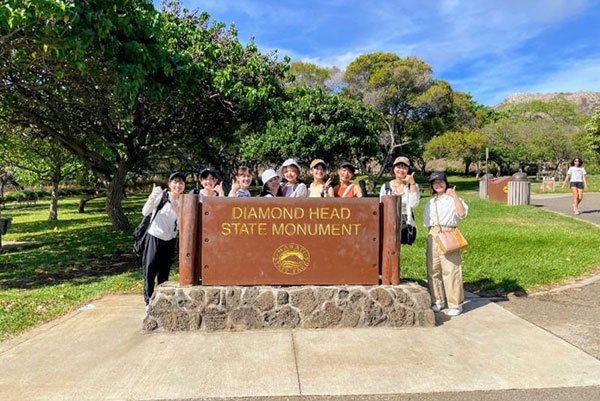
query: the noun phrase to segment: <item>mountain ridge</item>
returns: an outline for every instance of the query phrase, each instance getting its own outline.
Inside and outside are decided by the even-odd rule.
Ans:
[[[494,108],[500,109],[515,104],[526,103],[538,100],[541,101],[549,101],[558,98],[562,98],[573,103],[577,106],[577,110],[582,114],[587,115],[592,115],[597,108],[600,107],[600,92],[584,91],[580,91],[576,92],[563,92],[541,93],[515,93],[510,95],[503,101]]]

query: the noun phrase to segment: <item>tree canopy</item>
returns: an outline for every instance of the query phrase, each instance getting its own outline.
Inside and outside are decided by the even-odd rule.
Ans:
[[[372,110],[358,101],[346,98],[338,94],[331,94],[319,87],[313,88],[291,88],[288,97],[284,103],[280,115],[269,122],[264,130],[248,136],[242,142],[242,158],[255,163],[269,163],[277,165],[287,158],[292,157],[307,166],[312,159],[318,157],[330,162],[337,162],[343,159],[357,160],[376,156],[378,149],[377,141],[378,131],[376,116]]]
[[[431,139],[425,146],[424,159],[432,159],[447,158],[455,160],[462,160],[465,164],[465,175],[468,175],[471,163],[482,159],[487,145],[487,141],[484,135],[480,131],[472,130],[467,131],[448,131]]]
[[[75,155],[104,182],[107,188],[107,211],[115,227],[125,229],[130,226],[121,206],[127,172],[141,168],[151,159],[178,157],[178,150],[189,145],[207,154],[233,140],[240,126],[256,124],[268,118],[267,106],[283,92],[281,83],[288,66],[271,56],[261,54],[253,43],[243,46],[237,39],[235,30],[210,21],[207,14],[195,16],[180,11],[178,7],[162,12],[155,10],[150,0],[114,0],[110,2],[78,2],[55,0],[9,0],[0,13],[0,119],[7,123],[30,128],[38,135],[52,140]]]
[[[379,52],[360,56],[351,63],[346,70],[344,78],[347,85],[346,93],[372,106],[377,112],[383,124],[387,127],[386,134],[381,140],[385,149],[384,157],[381,164],[385,168],[396,154],[405,154],[420,155],[425,143],[432,137],[447,130],[446,120],[450,118],[453,107],[453,90],[447,82],[433,79],[431,67],[421,59],[414,57],[401,58],[395,54]],[[413,148],[406,148],[411,143]]]

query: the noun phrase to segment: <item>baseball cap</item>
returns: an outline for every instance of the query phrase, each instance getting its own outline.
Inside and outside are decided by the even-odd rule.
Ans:
[[[434,172],[430,175],[429,180],[430,183],[436,180],[440,180],[446,182],[447,184],[447,177],[445,173],[441,172]]]
[[[323,168],[327,168],[327,164],[321,159],[315,159],[311,161],[310,166],[311,169],[316,167],[317,165],[321,164],[325,167]]]
[[[355,172],[356,168],[351,162],[347,161],[342,161],[344,162],[340,163],[339,168],[348,168],[353,173]]]
[[[403,156],[398,156],[394,161],[392,165],[392,171],[397,164],[403,164],[407,166],[408,168],[409,174],[413,172],[413,170],[411,166],[410,161],[407,157]]]
[[[174,172],[170,174],[168,181],[171,181],[175,179],[175,178],[179,178],[184,181],[186,180],[186,176],[184,173],[180,172]]]
[[[409,167],[411,166],[410,160],[407,157],[403,156],[399,156],[394,160],[393,165],[394,166],[401,163],[404,164]]]
[[[216,178],[218,177],[218,172],[212,168],[211,167],[207,167],[200,171],[200,178],[205,178],[211,175]]]

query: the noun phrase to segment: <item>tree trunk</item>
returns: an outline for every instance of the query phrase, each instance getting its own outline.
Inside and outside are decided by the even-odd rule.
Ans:
[[[87,203],[91,200],[106,196],[106,194],[102,193],[97,193],[95,194],[87,195],[83,195],[80,200],[78,208],[78,213],[85,213],[85,207]]]
[[[58,218],[58,202],[59,194],[58,192],[59,188],[59,184],[61,180],[61,167],[62,167],[61,163],[55,163],[53,171],[51,186],[52,186],[50,207],[49,212],[48,221],[56,221]]]
[[[54,221],[58,219],[58,212],[57,208],[58,204],[58,182],[57,182],[53,180],[52,184],[51,199],[48,220],[50,221]]]
[[[469,169],[472,162],[471,159],[464,159],[465,165],[465,176],[469,176]]]
[[[114,228],[118,230],[125,231],[129,229],[130,227],[129,221],[122,208],[122,201],[124,197],[125,180],[128,169],[124,160],[118,166],[111,180],[107,185],[107,193],[106,210]]]

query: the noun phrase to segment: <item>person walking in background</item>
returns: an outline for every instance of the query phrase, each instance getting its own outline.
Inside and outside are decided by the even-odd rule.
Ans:
[[[230,197],[250,197],[251,195],[249,188],[252,182],[253,177],[252,175],[252,171],[249,167],[245,166],[239,166],[235,178],[232,182],[231,190],[228,195]]]
[[[583,197],[583,191],[585,187],[587,187],[586,171],[583,167],[583,160],[580,158],[574,158],[567,172],[567,174],[561,188],[564,188],[567,182],[570,181],[570,188],[572,193],[573,199],[573,211],[575,215],[580,215],[579,206]]]
[[[423,225],[429,229],[427,241],[426,259],[429,291],[432,299],[432,311],[439,312],[448,307],[447,316],[458,316],[462,311],[462,304],[464,300],[464,293],[462,276],[461,255],[460,251],[443,254],[441,253],[435,240],[438,233],[457,227],[459,219],[466,218],[469,208],[456,192],[455,187],[450,188],[445,174],[440,172],[433,172],[429,179],[433,196],[427,203],[423,212]]]
[[[273,169],[267,169],[262,173],[261,178],[263,185],[259,197],[280,197],[284,195],[281,189],[281,179],[278,173]]]
[[[180,196],[185,190],[185,174],[178,172],[174,172],[168,178],[168,190],[164,190],[159,186],[154,187],[142,209],[143,216],[153,215],[145,240],[146,241],[142,260],[144,283],[143,295],[146,306],[146,312],[148,312],[150,298],[154,292],[155,280],[158,285],[168,280],[171,266],[175,257],[176,239],[178,232],[177,220]]]
[[[331,186],[331,178],[327,177],[327,166],[325,162],[321,159],[314,159],[310,165],[310,174],[313,178],[313,182],[309,185],[308,192],[308,197],[334,197],[333,189]],[[325,181],[324,181],[326,177],[329,178]]]
[[[359,186],[355,184],[351,183],[355,173],[356,168],[352,163],[345,161],[340,164],[337,171],[340,183],[334,187],[334,196],[337,197],[347,198],[358,197],[362,197],[362,192]]]
[[[282,192],[285,197],[306,197],[308,194],[307,188],[305,184],[299,181],[299,179],[301,172],[301,168],[295,159],[288,159],[284,161],[280,170],[281,175],[285,178],[286,182],[282,186]]]
[[[406,233],[403,232],[402,239],[403,244],[411,245],[415,238],[408,238],[408,230],[403,228],[406,226],[409,228],[415,226],[413,209],[416,207],[420,199],[420,192],[414,178],[414,171],[411,167],[410,160],[404,156],[399,156],[394,161],[392,167],[392,172],[394,179],[386,183],[381,187],[380,194],[380,200],[382,196],[397,195],[401,196],[401,221],[403,229]],[[409,232],[413,233],[412,228]]]

